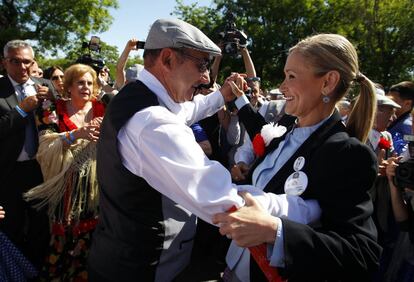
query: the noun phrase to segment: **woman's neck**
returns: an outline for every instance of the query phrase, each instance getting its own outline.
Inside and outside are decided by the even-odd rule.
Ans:
[[[78,100],[71,99],[70,101],[71,105],[75,112],[81,111],[85,109],[90,103],[90,101]]]
[[[332,115],[335,109],[335,107],[331,108],[326,105],[326,106],[321,109],[314,109],[311,114],[304,117],[298,117],[297,126],[300,127],[309,127],[315,125],[319,123],[323,120],[327,118]]]

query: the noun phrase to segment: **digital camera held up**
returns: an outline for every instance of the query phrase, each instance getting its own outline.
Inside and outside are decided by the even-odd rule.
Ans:
[[[404,140],[409,142],[408,145],[408,150],[410,158],[407,161],[399,163],[399,164],[396,168],[394,181],[395,185],[401,189],[408,188],[412,190],[414,190],[414,135],[405,135]]]
[[[220,36],[223,43],[223,54],[226,54],[235,57],[238,55],[240,47],[245,47],[247,43],[247,38],[246,34],[242,31],[236,28],[235,19],[234,14],[229,11],[225,15],[226,23],[224,31],[219,33]]]
[[[99,58],[93,58],[92,56],[92,52],[99,53],[100,53],[101,49],[100,44],[100,38],[96,36],[92,36],[89,42],[83,42],[82,47],[84,49],[88,49],[89,52],[80,56],[76,61],[76,63],[79,63],[91,66],[96,72],[98,75],[101,70],[102,70],[105,65],[105,61]]]

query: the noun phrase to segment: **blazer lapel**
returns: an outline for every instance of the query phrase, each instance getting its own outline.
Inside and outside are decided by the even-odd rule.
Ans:
[[[16,95],[13,95],[15,94],[9,96],[5,99],[6,101],[10,107],[10,108],[14,108],[18,103],[18,101]]]
[[[263,190],[267,192],[272,192],[278,194],[284,194],[284,184],[288,176],[294,171],[293,166],[294,162],[299,156],[303,156],[306,160],[310,158],[316,147],[320,146],[326,138],[330,136],[330,132],[335,126],[339,126],[343,127],[343,125],[338,123],[341,119],[339,114],[336,110],[333,115],[312,134],[310,136],[298,149],[289,159],[285,164],[273,177],[269,182]],[[306,171],[308,162],[305,162],[305,166],[302,170]]]
[[[277,148],[280,143],[284,140],[288,132],[290,132],[295,125],[296,117],[295,117],[288,115],[284,115],[279,121],[277,124],[280,125],[287,127],[287,129],[285,133],[281,136],[272,140],[267,147],[266,147],[264,156],[255,159],[249,171],[249,174],[245,183],[252,183],[252,175],[255,168],[263,161],[266,156],[267,155]]]
[[[1,98],[4,98],[10,108],[14,108],[18,103],[17,97],[15,94],[15,90],[11,82],[7,76],[6,76],[4,77],[3,77],[0,83],[0,89],[5,92],[3,92],[3,95],[1,95]]]

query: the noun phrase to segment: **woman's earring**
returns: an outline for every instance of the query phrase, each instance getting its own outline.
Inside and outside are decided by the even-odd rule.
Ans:
[[[323,95],[322,101],[326,104],[330,102],[330,97],[326,95]]]

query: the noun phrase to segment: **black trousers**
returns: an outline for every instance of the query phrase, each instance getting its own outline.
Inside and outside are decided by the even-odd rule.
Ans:
[[[32,207],[32,203],[29,203],[23,200],[22,194],[32,188],[42,183],[43,179],[40,167],[36,160],[29,160],[31,161],[16,162],[11,172],[6,178],[1,180],[0,187],[0,205],[4,208],[6,215],[5,219],[0,221],[0,229],[23,253],[39,270],[42,265],[46,256],[50,238],[49,224],[46,209],[38,211]]]

